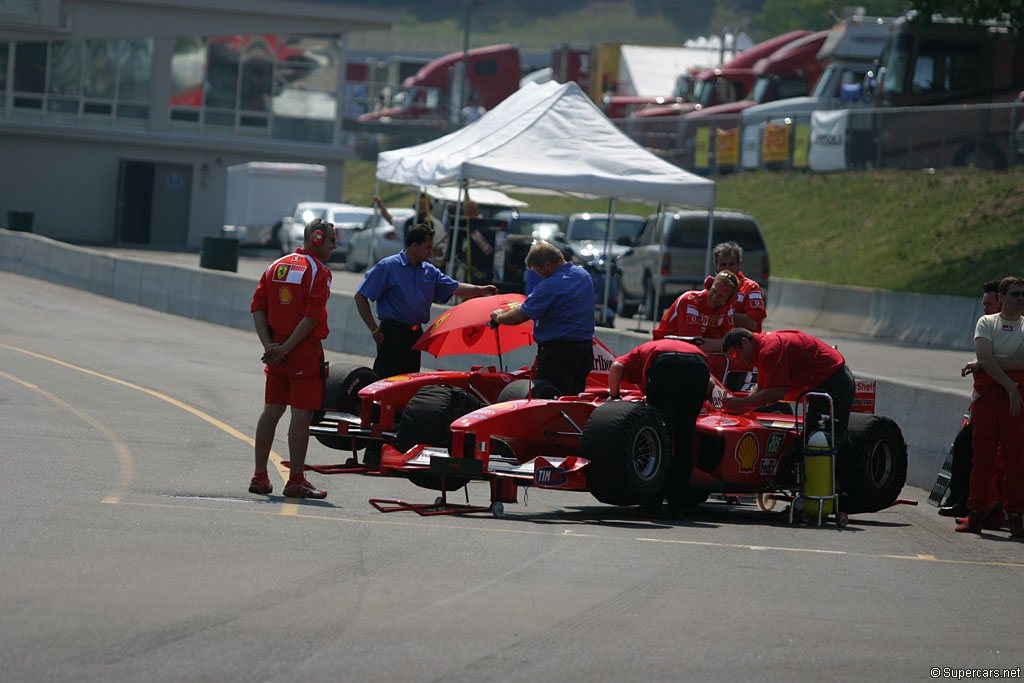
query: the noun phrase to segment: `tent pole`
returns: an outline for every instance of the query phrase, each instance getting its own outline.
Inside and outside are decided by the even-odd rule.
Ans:
[[[714,207],[716,198],[715,195],[717,187],[712,186],[713,200],[708,212],[706,242],[705,265],[705,273],[713,273],[712,269],[713,243],[714,235],[713,231],[714,227]]]
[[[368,255],[367,270],[374,265],[373,259],[374,249],[374,240],[371,235],[369,242]],[[373,216],[373,220],[371,225],[376,226],[382,215],[379,207],[376,201],[372,201],[372,207],[374,211]],[[379,197],[380,180],[375,177],[374,198]],[[346,257],[346,268],[350,267],[351,252]]]
[[[659,281],[660,286],[660,269],[664,258],[665,240],[665,236],[668,230],[661,230],[662,235],[659,239],[659,250],[657,266]],[[646,312],[652,323],[652,331],[657,324],[656,317],[658,295],[656,291],[653,297],[653,303],[652,310]],[[657,212],[656,225],[661,225],[663,218],[664,205],[659,203]],[[652,274],[652,280],[656,276]]]
[[[610,286],[612,274],[612,238],[614,234],[615,220],[615,198],[610,198],[608,211],[609,219],[606,224],[606,230],[604,246],[605,269],[604,288],[602,296],[602,305],[600,313],[600,319],[602,323],[607,322],[607,312],[610,294]]]
[[[455,278],[455,258],[456,254],[458,233],[463,197],[463,190],[464,178],[460,175],[458,183],[458,189],[456,210],[452,227],[449,247],[450,251],[448,273],[450,277]],[[467,236],[467,256],[469,249]]]

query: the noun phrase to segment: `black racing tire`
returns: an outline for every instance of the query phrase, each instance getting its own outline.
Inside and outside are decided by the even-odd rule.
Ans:
[[[396,435],[396,446],[402,453],[419,444],[445,448],[451,452],[452,440],[450,425],[453,421],[484,406],[479,400],[460,388],[444,385],[422,387],[407,404],[398,423]],[[408,479],[418,486],[434,490],[442,490],[442,477],[426,472],[413,472]],[[446,484],[449,491],[460,489],[468,482],[468,478],[448,476]]]
[[[892,419],[882,416],[851,412],[848,429],[848,442],[839,450],[837,466],[838,487],[844,495],[840,500],[840,510],[851,514],[874,512],[890,507],[897,499],[906,481],[908,461],[907,448],[902,434],[898,426]]]
[[[330,410],[359,415],[361,410],[361,400],[358,395],[358,391],[379,379],[377,373],[368,367],[347,363],[331,363],[325,384],[322,410],[314,412],[313,425],[322,421],[325,410]],[[350,437],[316,435],[317,440],[327,447],[340,450],[349,450],[352,446]],[[367,444],[366,440],[357,440],[357,448],[364,448]]]
[[[531,380],[525,379],[512,381],[503,388],[498,397],[498,403],[515,400],[525,399],[530,397],[530,392]],[[553,384],[544,380],[534,380],[532,398],[537,399],[552,399],[559,395],[557,387]]]
[[[589,490],[599,501],[614,505],[645,505],[658,504],[664,498],[669,476],[671,447],[669,434],[657,410],[646,403],[615,401],[600,405],[593,411],[584,428],[581,443],[581,455],[591,461],[585,471]]]

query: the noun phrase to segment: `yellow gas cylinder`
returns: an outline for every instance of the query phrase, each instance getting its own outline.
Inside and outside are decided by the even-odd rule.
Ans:
[[[833,482],[832,461],[834,451],[825,432],[820,428],[809,436],[805,445],[804,460],[806,478],[803,493],[804,497],[815,496],[830,496],[834,494]],[[819,501],[811,498],[804,498],[804,511],[806,515],[817,517],[819,510]],[[820,500],[822,506],[821,515],[823,519],[833,512],[834,500]]]

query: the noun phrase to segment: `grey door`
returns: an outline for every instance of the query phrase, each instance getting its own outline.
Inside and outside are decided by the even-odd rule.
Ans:
[[[192,168],[188,165],[145,161],[123,160],[120,162],[117,205],[117,241],[122,243],[141,244],[169,248],[184,248],[187,243]]]

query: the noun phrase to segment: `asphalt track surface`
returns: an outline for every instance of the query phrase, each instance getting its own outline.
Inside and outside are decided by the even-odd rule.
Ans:
[[[644,518],[631,509],[601,505],[587,494],[533,490],[499,520],[485,514],[424,518],[405,512],[381,515],[366,503],[371,496],[429,503],[435,494],[402,480],[358,475],[309,476],[330,494],[325,502],[282,499],[283,469],[272,473],[274,495],[250,495],[251,437],[263,398],[256,334],[184,319],[8,273],[0,273],[0,408],[5,490],[0,509],[4,522],[0,556],[0,677],[6,681],[427,681],[930,680],[932,668],[1021,668],[1024,547],[1004,531],[962,536],[925,504],[852,517],[846,530],[789,524],[781,513],[711,501],[683,520]],[[310,462],[341,462],[341,454],[313,443]],[[470,499],[486,502],[484,485],[472,484]],[[902,496],[923,503],[926,492],[908,487]],[[283,423],[275,447],[275,463],[285,451]]]

